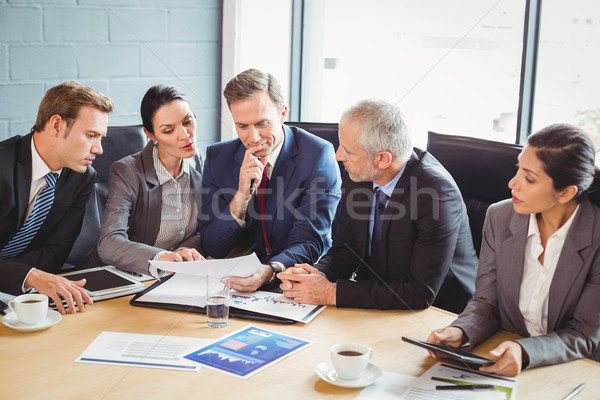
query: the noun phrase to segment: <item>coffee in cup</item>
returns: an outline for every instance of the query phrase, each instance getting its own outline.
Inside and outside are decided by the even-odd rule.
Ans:
[[[372,349],[364,345],[348,343],[340,343],[331,347],[330,352],[332,364],[339,378],[347,380],[357,379],[365,370],[373,353]]]
[[[46,318],[48,310],[48,298],[46,295],[34,293],[35,294],[26,294],[18,296],[13,300],[9,301],[8,305],[10,310],[14,312],[23,324],[32,325],[39,324]]]

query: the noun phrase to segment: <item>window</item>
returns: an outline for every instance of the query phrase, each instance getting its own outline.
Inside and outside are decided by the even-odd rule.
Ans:
[[[556,0],[543,0],[541,16],[536,88],[533,112],[533,130],[535,131],[551,123],[560,122],[571,123],[586,130],[594,142],[596,150],[600,150],[600,73],[600,57],[600,3],[596,0],[575,0],[567,2]]]
[[[518,107],[523,36],[524,2],[515,0],[353,0],[305,0],[300,120],[319,122],[338,121],[342,111],[360,99],[379,97],[399,104],[412,128],[415,145],[424,147],[427,131],[480,137],[514,143]]]

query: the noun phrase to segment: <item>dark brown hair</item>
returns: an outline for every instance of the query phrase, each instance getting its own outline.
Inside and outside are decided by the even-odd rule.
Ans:
[[[600,206],[600,172],[595,165],[595,150],[589,136],[580,128],[566,124],[552,124],[529,136],[527,140],[527,145],[535,148],[537,157],[542,162],[544,170],[553,181],[554,190],[560,191],[573,184],[579,190],[575,198],[579,202],[585,195],[595,204]]]

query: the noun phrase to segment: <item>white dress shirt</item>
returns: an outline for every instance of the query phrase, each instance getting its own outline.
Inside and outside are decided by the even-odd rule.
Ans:
[[[549,291],[562,249],[570,227],[579,208],[579,205],[564,225],[548,238],[544,255],[544,264],[539,263],[539,257],[544,251],[535,214],[531,214],[527,239],[523,269],[523,274],[520,288],[519,305],[527,330],[532,337],[547,334],[548,303]]]

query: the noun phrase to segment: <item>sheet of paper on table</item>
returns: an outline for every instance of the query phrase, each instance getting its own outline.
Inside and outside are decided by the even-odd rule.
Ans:
[[[373,384],[363,389],[356,399],[361,400],[381,400],[392,399],[421,400],[512,400],[516,400],[516,380],[511,378],[483,376],[477,371],[465,369],[438,362],[419,377],[415,377],[388,372],[384,372],[381,378]],[[471,391],[467,390],[449,391],[439,391],[434,388],[439,385],[455,385],[458,384],[494,384],[496,389]]]
[[[101,332],[76,360],[76,362],[126,366],[156,368],[171,369],[189,371],[196,371],[200,365],[182,357],[199,347],[205,346],[213,340],[209,339],[155,335],[109,332]]]
[[[161,270],[170,272],[183,273],[188,275],[203,276],[215,274],[220,274],[232,276],[248,277],[261,268],[262,264],[255,253],[248,255],[234,258],[218,259],[211,259],[199,261],[174,262],[149,260],[151,265]]]

